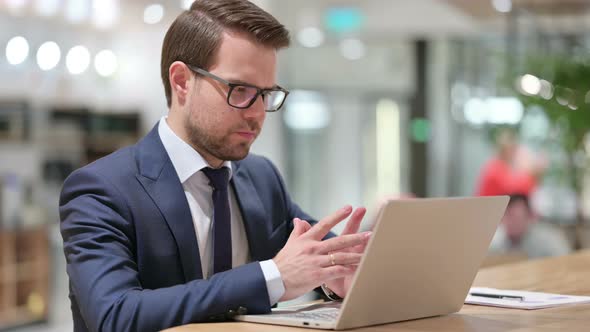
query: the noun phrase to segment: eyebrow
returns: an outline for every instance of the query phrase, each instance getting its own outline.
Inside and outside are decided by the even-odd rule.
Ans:
[[[264,90],[268,90],[277,89],[279,85],[275,84],[274,86],[270,87],[259,87],[255,85],[245,81],[237,79],[227,79],[228,82],[235,84],[245,85],[250,86],[256,87]]]

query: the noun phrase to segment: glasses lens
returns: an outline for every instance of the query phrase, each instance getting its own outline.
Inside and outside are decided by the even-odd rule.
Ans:
[[[265,96],[264,100],[265,104],[265,109],[268,111],[277,111],[281,106],[283,103],[286,97],[286,93],[284,91],[276,90],[274,91],[268,91]]]
[[[257,93],[257,89],[252,87],[246,86],[242,86],[238,85],[233,88],[229,96],[229,102],[231,106],[238,107],[248,107],[252,99],[256,97]]]

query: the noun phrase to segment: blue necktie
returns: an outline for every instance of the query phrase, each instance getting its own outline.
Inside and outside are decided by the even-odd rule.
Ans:
[[[212,195],[214,208],[213,213],[214,254],[214,274],[228,270],[232,268],[232,253],[231,230],[231,218],[228,193],[229,177],[229,170],[226,166],[218,169],[204,168],[203,171],[210,181],[209,184],[213,189]]]

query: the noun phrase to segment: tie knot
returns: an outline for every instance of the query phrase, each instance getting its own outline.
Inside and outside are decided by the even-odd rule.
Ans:
[[[227,189],[229,181],[229,168],[225,167],[222,167],[218,169],[208,168],[201,169],[208,178],[210,182],[209,184],[216,190],[222,190]]]

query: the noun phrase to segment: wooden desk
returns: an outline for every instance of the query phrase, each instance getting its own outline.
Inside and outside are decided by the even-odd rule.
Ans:
[[[392,331],[506,331],[516,332],[535,331],[590,331],[590,304],[528,311],[522,310],[466,305],[457,313],[449,315],[357,329],[353,331],[379,332]],[[549,259],[537,260],[482,269],[477,276],[473,285],[500,288],[537,291],[590,296],[590,249],[572,255]],[[211,324],[192,324],[167,330],[168,332],[227,331],[251,332],[280,331],[315,331],[311,329],[296,328],[248,323],[213,323]]]

